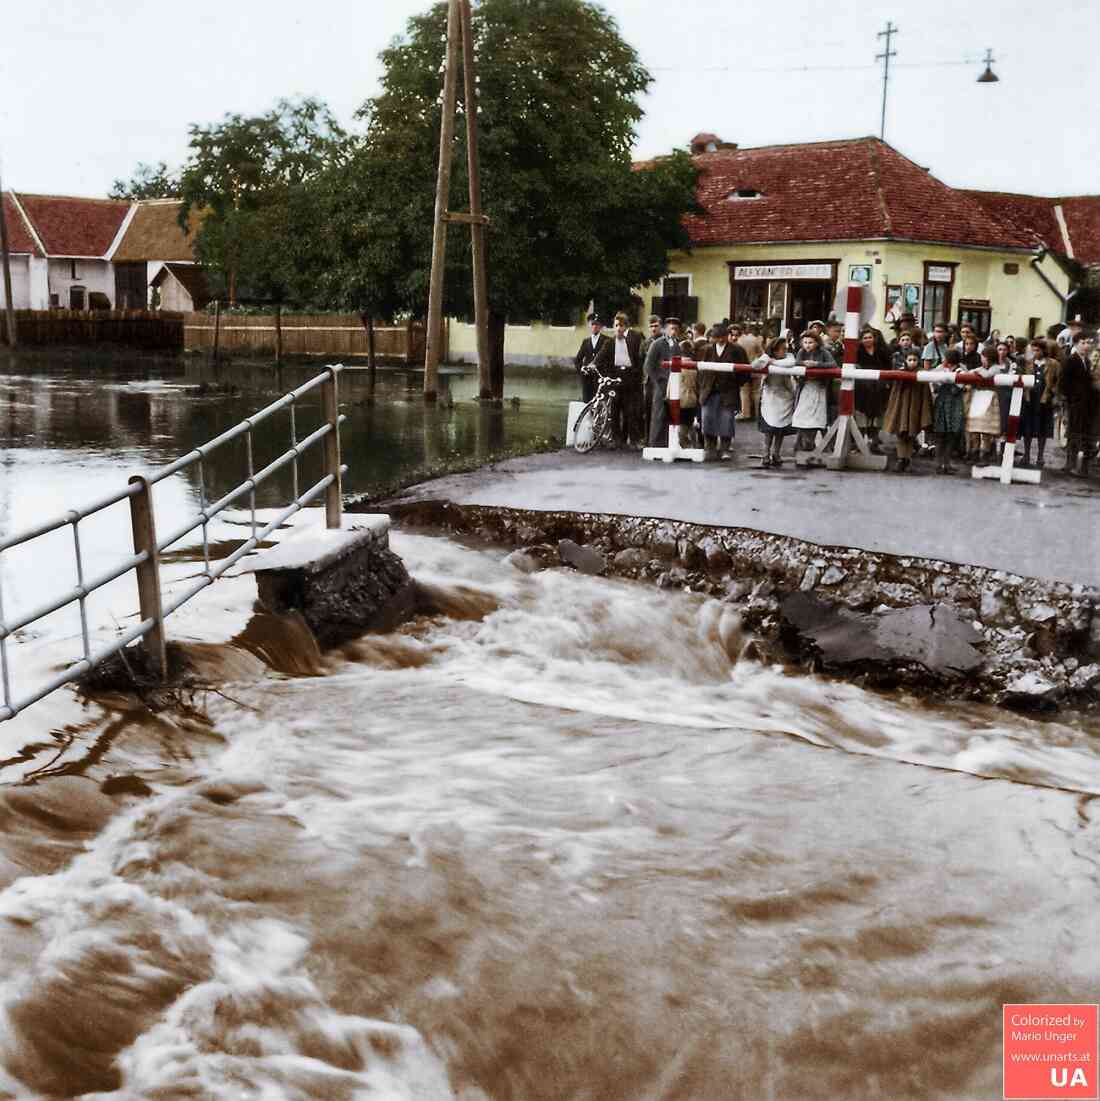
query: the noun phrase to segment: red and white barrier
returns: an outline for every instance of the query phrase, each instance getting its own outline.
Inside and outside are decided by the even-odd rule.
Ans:
[[[681,460],[703,463],[705,452],[703,448],[682,448],[679,442],[681,380],[681,373],[685,370],[696,370],[702,365],[686,357],[675,357],[668,361],[670,371],[666,396],[669,406],[669,434],[667,447],[644,447],[642,454],[644,460],[671,462]]]
[[[981,467],[976,465],[972,467],[971,476],[976,479],[990,478],[999,480],[1003,485],[1009,485],[1014,482],[1036,484],[1041,483],[1041,470],[1015,469],[1015,445],[1017,441],[1022,409],[1024,383],[1022,378],[1012,391],[1006,429],[1006,436],[1003,453],[1000,464]],[[1033,387],[1035,376],[1024,376]],[[995,376],[999,378],[1014,378],[1014,376]]]

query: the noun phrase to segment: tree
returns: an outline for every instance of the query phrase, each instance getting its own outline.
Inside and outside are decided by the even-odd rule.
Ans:
[[[252,295],[283,300],[290,287],[302,282],[292,260],[300,242],[294,236],[303,208],[314,205],[309,192],[325,172],[339,165],[346,154],[347,136],[325,104],[313,98],[280,100],[270,112],[254,117],[228,113],[219,124],[190,126],[190,153],[180,176],[181,224],[186,228],[193,209],[205,212],[195,240],[198,257],[214,275],[223,277],[231,304],[236,301],[240,279]]]
[[[480,144],[484,209],[491,219],[488,240],[490,331],[495,369],[503,365],[505,322],[581,310],[593,298],[604,303],[627,302],[631,288],[666,274],[668,250],[689,246],[681,215],[694,208],[695,168],[686,153],[677,153],[636,171],[630,156],[642,112],[638,99],[652,79],[609,15],[589,0],[481,0],[473,12],[473,32],[478,60]],[[406,35],[383,52],[382,90],[359,109],[367,131],[346,165],[341,208],[329,212],[339,246],[333,274],[369,308],[382,312],[396,308],[423,315],[427,307],[447,4],[441,3],[408,22]],[[473,314],[470,254],[465,233],[450,232],[444,309],[467,319]],[[464,125],[458,120],[449,208],[464,210],[467,190]],[[459,78],[459,112],[466,110]]]
[[[177,176],[169,171],[165,162],[161,161],[154,165],[140,162],[130,180],[116,179],[109,193],[109,198],[136,200],[178,197],[180,184]]]

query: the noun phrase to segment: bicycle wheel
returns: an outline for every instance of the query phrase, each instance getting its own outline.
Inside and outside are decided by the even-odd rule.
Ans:
[[[596,446],[598,440],[593,415],[596,402],[592,401],[587,404],[578,417],[573,427],[574,437],[574,449],[581,453],[586,453]]]
[[[593,414],[593,433],[595,444],[602,446],[612,442],[611,419],[611,412],[610,401],[599,402]]]

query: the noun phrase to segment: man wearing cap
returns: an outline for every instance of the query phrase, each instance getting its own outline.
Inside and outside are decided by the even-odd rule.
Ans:
[[[595,362],[601,374],[618,378],[619,382],[612,410],[612,430],[617,446],[640,446],[643,440],[641,335],[629,327],[629,320],[624,312],[615,314],[612,336],[601,349]]]
[[[668,430],[670,423],[666,394],[670,372],[667,361],[684,355],[680,342],[680,319],[668,316],[664,321],[665,335],[651,343],[645,359],[645,377],[651,393],[649,444],[654,447],[665,447],[668,442]]]
[[[603,323],[599,315],[594,312],[589,314],[587,319],[590,327],[590,335],[583,340],[575,358],[575,367],[581,377],[582,389],[582,400],[586,403],[592,400],[595,396],[598,384],[598,379],[594,370],[585,370],[595,359],[601,348],[608,343],[609,339],[603,332]]]

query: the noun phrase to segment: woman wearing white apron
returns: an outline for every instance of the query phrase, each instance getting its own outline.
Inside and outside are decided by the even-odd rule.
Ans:
[[[994,454],[1000,430],[1000,409],[994,388],[972,388],[965,425],[969,443],[968,458],[972,463],[990,463],[994,461]],[[986,347],[980,351],[981,366],[973,373],[990,380],[996,372],[994,350]]]
[[[795,403],[794,380],[791,376],[769,374],[763,377],[760,393],[758,425],[764,440],[764,452],[761,465],[766,468],[781,466],[780,454],[783,438],[794,430],[791,426]],[[795,360],[787,351],[787,341],[781,336],[769,343],[766,353],[753,362],[755,367],[771,365],[794,367]]]
[[[791,424],[798,432],[797,451],[812,451],[816,445],[817,433],[827,428],[827,418],[829,379],[803,378],[799,391]],[[807,331],[801,336],[801,346],[796,357],[796,365],[804,365],[808,367],[835,367],[836,363],[831,354],[822,348],[821,339],[815,332]]]

